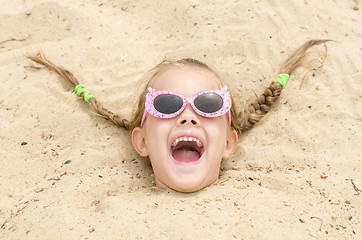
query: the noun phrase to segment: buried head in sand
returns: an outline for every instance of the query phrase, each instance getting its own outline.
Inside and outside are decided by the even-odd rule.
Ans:
[[[150,158],[156,181],[156,188],[161,189],[168,187],[181,192],[195,192],[218,181],[220,166],[222,159],[228,159],[235,151],[240,133],[249,129],[267,113],[280,94],[294,70],[303,63],[308,49],[314,45],[323,44],[329,40],[309,40],[291,54],[282,65],[277,79],[252,103],[240,111],[236,109],[233,99],[227,89],[227,85],[221,80],[216,72],[200,61],[189,58],[176,61],[165,60],[149,71],[145,76],[144,88],[140,95],[134,115],[130,121],[104,108],[100,102],[84,88],[70,72],[52,63],[41,54],[28,57],[36,62],[44,65],[55,71],[74,85],[78,95],[83,96],[85,101],[90,103],[94,111],[131,132],[131,141],[136,151],[142,156]]]

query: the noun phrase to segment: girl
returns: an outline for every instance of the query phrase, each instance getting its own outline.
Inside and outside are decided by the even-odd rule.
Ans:
[[[289,76],[302,62],[306,56],[306,52],[310,47],[327,42],[329,40],[310,40],[305,43],[287,58],[281,67],[279,77],[251,104],[241,111],[237,111],[233,100],[225,85],[214,71],[206,65],[195,59],[184,59],[177,61],[163,61],[148,72],[146,76],[146,85],[138,100],[138,106],[131,121],[123,118],[104,108],[100,102],[84,88],[70,72],[50,62],[40,53],[29,58],[36,62],[44,65],[55,71],[74,85],[78,96],[82,96],[87,103],[88,101],[96,112],[131,132],[132,145],[139,154],[144,157],[149,157],[156,178],[156,188],[161,189],[168,187],[181,192],[194,192],[218,181],[221,159],[228,159],[235,151],[239,135],[259,121],[270,109],[287,83]]]

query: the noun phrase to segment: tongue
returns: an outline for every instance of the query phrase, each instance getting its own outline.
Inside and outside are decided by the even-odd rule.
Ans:
[[[199,153],[197,151],[182,149],[178,149],[180,150],[176,150],[173,152],[173,156],[176,161],[183,162],[192,162],[197,161],[200,157]]]

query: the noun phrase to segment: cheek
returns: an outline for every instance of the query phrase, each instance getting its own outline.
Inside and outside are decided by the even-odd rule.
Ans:
[[[171,119],[160,119],[148,116],[149,117],[145,123],[145,137],[146,143],[151,154],[152,153],[157,152],[163,145],[167,146],[167,139],[171,128],[173,123],[172,123]]]
[[[223,118],[219,118],[215,119],[211,119],[206,122],[205,123],[205,129],[208,137],[208,141],[210,149],[208,150],[210,150],[216,154],[218,155],[216,156],[222,155],[226,147],[227,137],[228,125],[227,121]],[[216,151],[217,153],[214,152]]]
[[[218,138],[222,137],[221,136],[225,137],[225,141],[226,139],[226,135],[229,125],[227,119],[223,116],[221,117],[204,119],[203,125],[208,135],[213,136],[219,136]]]
[[[172,122],[168,119],[147,118],[147,122],[148,121],[145,125],[145,139],[147,147],[149,153],[149,157],[152,167],[156,179],[162,178],[162,176],[166,176],[168,171],[167,162],[168,157],[169,153],[169,149],[167,147],[167,140],[172,126]]]

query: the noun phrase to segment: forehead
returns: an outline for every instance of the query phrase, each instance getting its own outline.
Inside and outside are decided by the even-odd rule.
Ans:
[[[181,68],[172,68],[165,70],[158,75],[155,80],[152,87],[157,91],[163,90],[176,92],[181,94],[186,97],[190,97],[199,92],[204,90],[217,89],[221,88],[219,79],[215,75],[214,73],[208,70],[197,67],[189,66],[185,66]]]

